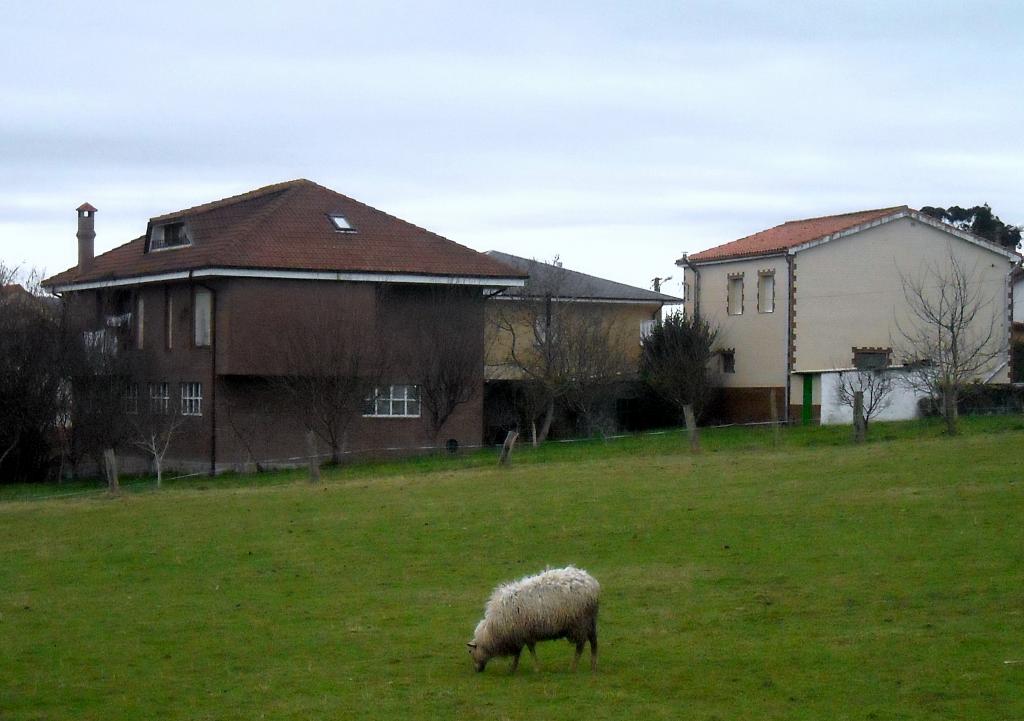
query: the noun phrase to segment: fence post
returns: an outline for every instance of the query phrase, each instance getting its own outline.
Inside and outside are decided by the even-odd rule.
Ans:
[[[778,410],[778,406],[775,389],[770,387],[769,392],[769,398],[770,410],[773,432],[773,444],[778,445],[780,438],[780,423]]]
[[[501,453],[499,459],[499,465],[506,465],[509,463],[511,454],[515,443],[519,433],[511,429],[507,434],[506,438],[503,444]]]
[[[114,450],[109,448],[104,450],[103,454],[104,464],[104,470],[108,486],[109,493],[119,493],[119,482],[116,456]]]
[[[691,451],[696,452],[700,450],[699,436],[694,416],[692,404],[687,404],[683,406],[684,416],[688,434]]]
[[[306,432],[306,445],[309,462],[309,479],[310,483],[318,483],[320,480],[320,467],[316,436],[314,431],[311,430]]]
[[[863,391],[855,391],[853,408],[854,442],[859,443],[864,442],[866,434],[866,425],[864,415],[864,396]]]

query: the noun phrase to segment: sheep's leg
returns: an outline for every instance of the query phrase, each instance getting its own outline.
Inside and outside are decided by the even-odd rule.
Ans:
[[[575,652],[572,664],[571,669],[574,673],[576,671],[578,666],[578,662],[582,654],[586,641],[578,641],[576,644]]]
[[[597,633],[596,628],[591,630],[589,637],[589,641],[591,649],[591,671],[596,671],[597,667],[598,647]]]
[[[532,657],[535,671],[539,670],[539,662],[535,650],[535,643],[531,642],[527,644],[527,646]]]
[[[520,647],[516,652],[514,656],[513,661],[509,673],[513,673],[517,670],[520,658],[522,648]]]

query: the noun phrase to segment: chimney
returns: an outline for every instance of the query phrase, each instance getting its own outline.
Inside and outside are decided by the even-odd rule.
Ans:
[[[78,243],[78,270],[84,272],[91,269],[94,256],[94,241],[95,237],[94,218],[97,209],[88,203],[84,203],[77,208],[78,218],[78,229],[77,233]]]

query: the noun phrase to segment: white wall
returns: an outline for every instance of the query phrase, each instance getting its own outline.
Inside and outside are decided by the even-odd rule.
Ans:
[[[899,370],[880,371],[894,378],[893,390],[889,395],[890,405],[870,420],[907,420],[919,417],[918,401],[923,395],[908,388],[901,380],[905,374]],[[821,421],[822,425],[833,424],[853,424],[852,407],[840,405],[837,399],[837,392],[843,371],[823,372],[820,376],[821,400]]]

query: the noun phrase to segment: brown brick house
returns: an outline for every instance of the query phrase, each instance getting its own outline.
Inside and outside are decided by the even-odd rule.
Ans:
[[[126,414],[153,407],[183,417],[167,457],[172,465],[214,471],[235,468],[253,459],[271,465],[293,462],[305,453],[306,410],[290,401],[281,380],[307,376],[356,374],[354,358],[359,357],[358,375],[367,383],[338,440],[338,451],[356,454],[428,446],[452,440],[463,446],[481,442],[483,379],[436,428],[423,395],[425,375],[445,366],[457,351],[483,368],[484,303],[487,296],[524,282],[523,274],[491,258],[312,182],[298,179],[150,219],[143,236],[93,258],[95,209],[87,204],[79,207],[79,264],[43,283],[64,298],[67,309],[95,345],[97,338],[136,360],[125,388]],[[345,348],[345,374],[328,368],[339,348]]]

